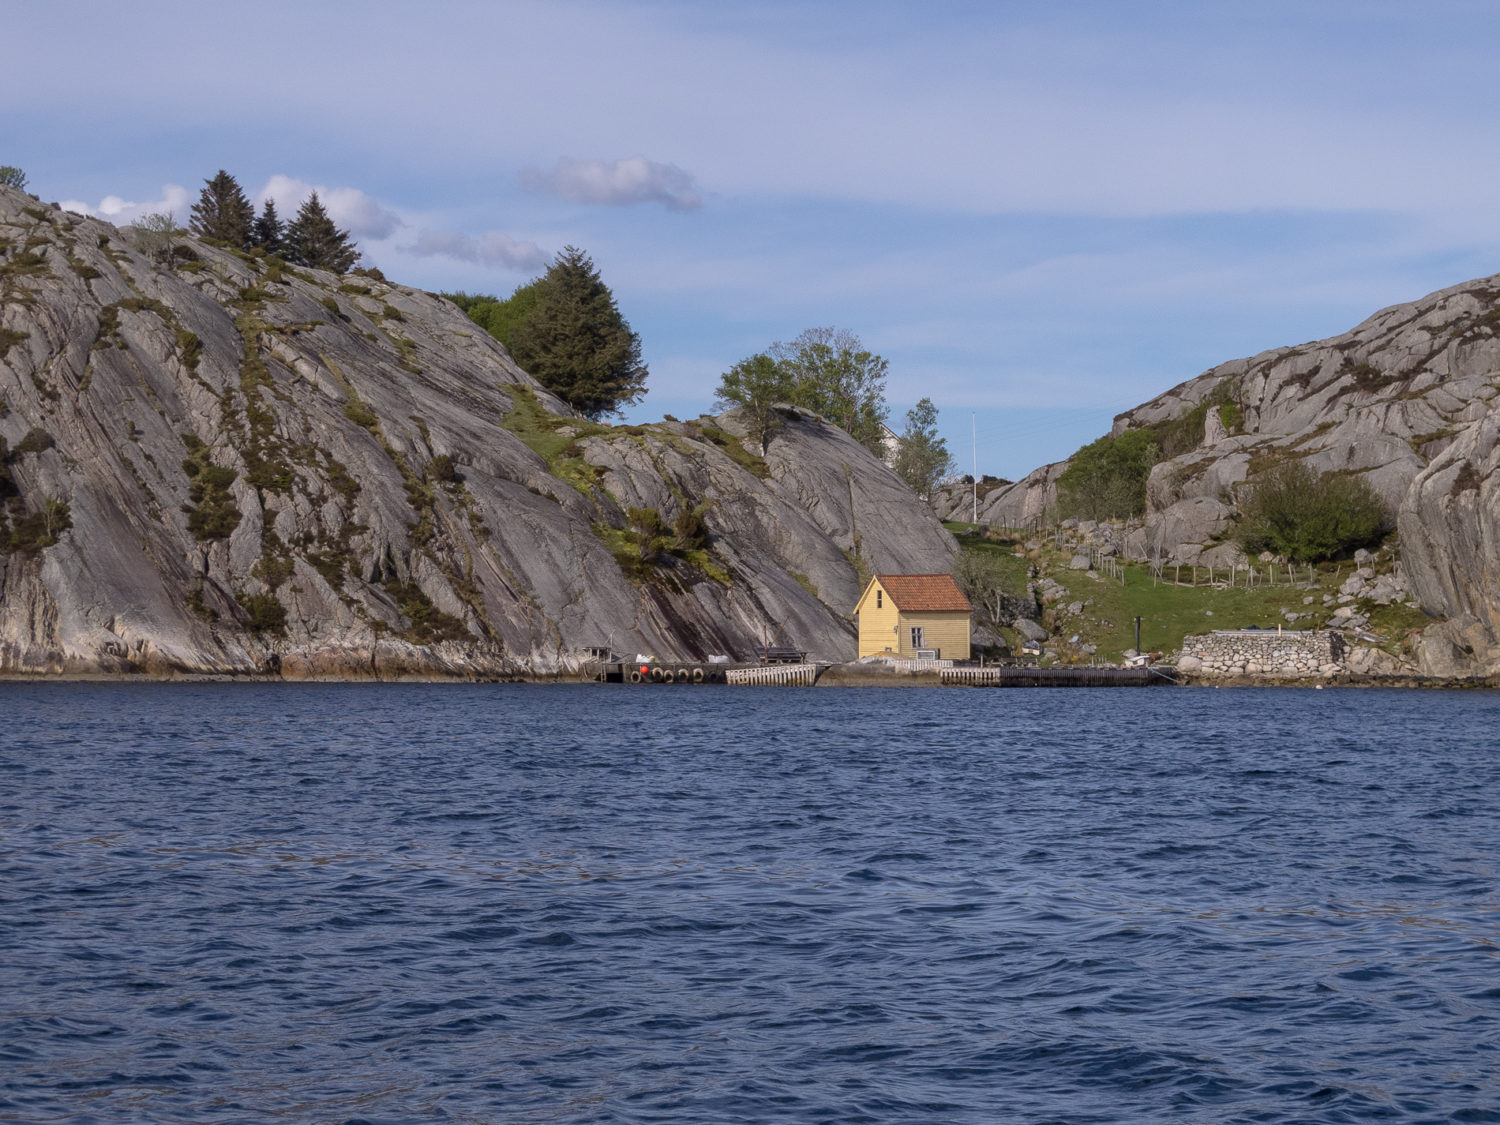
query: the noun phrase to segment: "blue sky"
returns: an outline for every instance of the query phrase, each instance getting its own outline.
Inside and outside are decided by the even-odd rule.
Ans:
[[[313,185],[391,279],[426,288],[509,293],[566,243],[588,249],[643,342],[652,389],[631,420],[708,411],[719,374],[734,361],[814,325],[847,327],[889,360],[893,423],[927,394],[965,470],[977,430],[979,471],[1016,477],[1107,431],[1112,416],[1225,359],[1339,333],[1378,308],[1500,269],[1500,82],[1500,5],[1463,0],[1260,3],[644,3],[261,3],[251,7],[178,2],[62,5],[16,0],[6,11],[7,65],[0,73],[0,162],[22,166],[37,194],[122,220],[170,204],[183,219],[203,180],[225,167],[257,198],[269,190],[286,211]]]

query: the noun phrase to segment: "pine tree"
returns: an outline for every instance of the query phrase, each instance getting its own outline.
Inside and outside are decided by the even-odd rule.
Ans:
[[[267,254],[280,254],[284,247],[284,226],[277,215],[274,199],[267,197],[261,215],[255,219],[251,233],[251,245],[262,248]]]
[[[302,205],[296,217],[285,229],[285,257],[294,264],[341,274],[346,272],[358,261],[359,254],[356,246],[350,242],[348,231],[337,229],[314,191]]]
[[[620,313],[611,292],[584,251],[568,245],[557,256],[545,275],[533,284],[535,303],[515,331],[511,355],[526,371],[584,415],[597,420],[639,400],[646,392],[647,367],[641,360],[641,342]]]
[[[215,239],[237,248],[246,249],[250,246],[251,226],[254,220],[254,209],[233,176],[221,169],[214,178],[206,181],[198,203],[192,207],[190,228],[197,236]]]

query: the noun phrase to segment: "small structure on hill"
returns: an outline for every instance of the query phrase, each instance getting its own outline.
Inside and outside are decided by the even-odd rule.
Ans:
[[[857,603],[859,657],[889,654],[910,658],[923,655],[950,660],[970,660],[970,641],[973,608],[950,574],[874,575]]]

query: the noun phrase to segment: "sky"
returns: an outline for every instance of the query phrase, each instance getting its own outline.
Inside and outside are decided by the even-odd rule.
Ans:
[[[5,0],[6,64],[0,71],[0,163],[21,166],[40,197],[119,222],[169,208],[183,221],[205,180],[226,168],[256,201],[274,197],[285,218],[313,188],[389,279],[425,289],[510,294],[569,244],[588,251],[643,344],[650,390],[629,421],[710,412],[719,375],[736,361],[816,325],[849,329],[888,361],[892,428],[921,396],[931,397],[959,468],[1013,479],[1108,432],[1113,416],[1223,361],[1343,332],[1380,308],[1500,270],[1500,5],[1487,0],[1261,0],[1257,3],[999,0],[989,2],[586,0],[447,2],[76,3]]]

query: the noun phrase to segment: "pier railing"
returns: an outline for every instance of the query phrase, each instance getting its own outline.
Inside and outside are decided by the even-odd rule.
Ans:
[[[815,683],[817,675],[817,665],[808,663],[729,669],[724,674],[729,685],[752,685],[811,686]]]
[[[1050,686],[1146,686],[1164,681],[1156,676],[1153,669],[1143,667],[1123,668],[1108,666],[1072,666],[1040,668],[1024,666],[956,667],[942,672],[941,682],[946,685],[1038,687]]]

